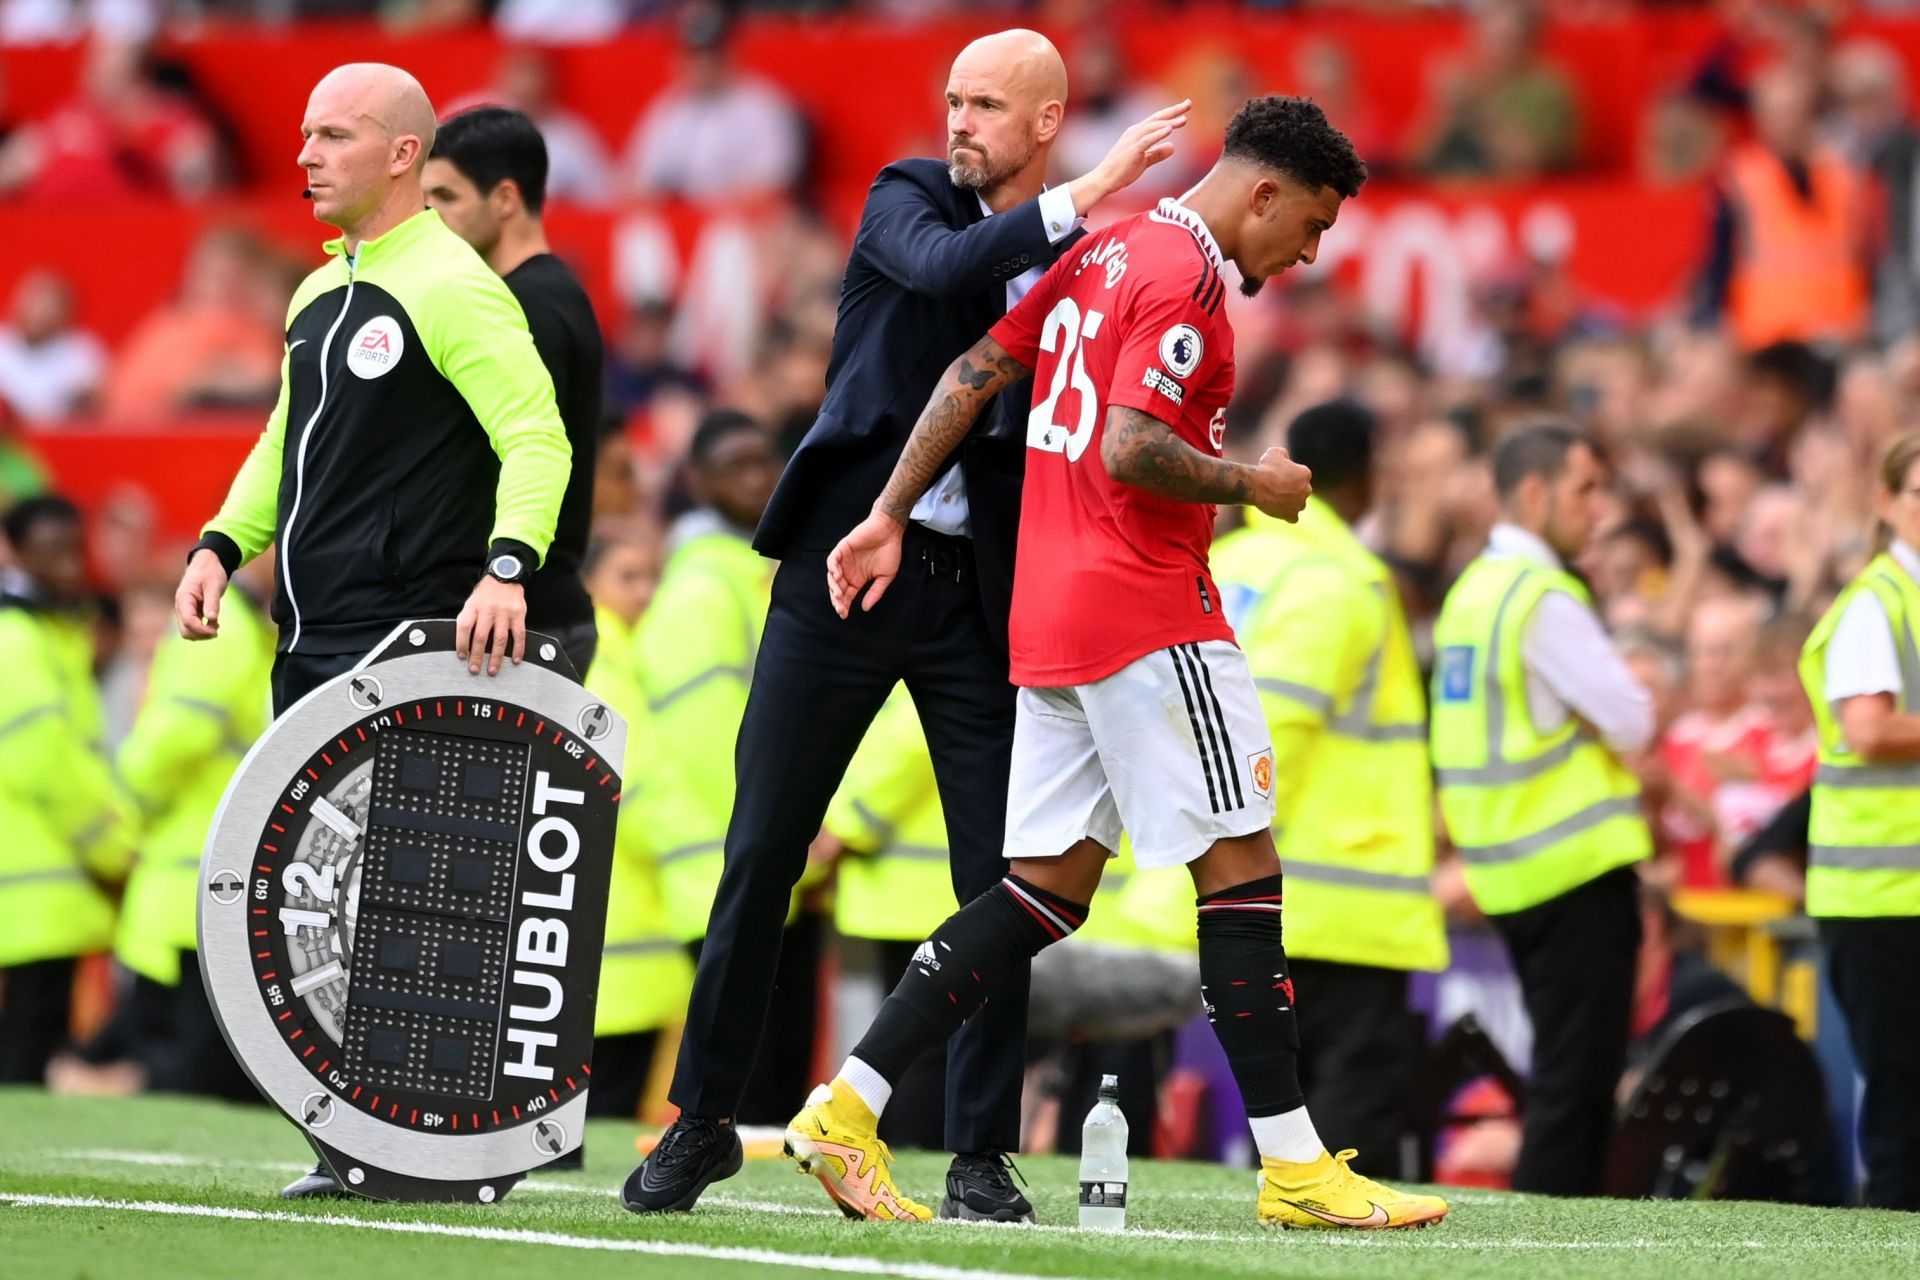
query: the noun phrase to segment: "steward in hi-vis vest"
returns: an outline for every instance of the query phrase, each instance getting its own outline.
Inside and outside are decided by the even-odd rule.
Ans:
[[[1880,508],[1889,544],[1845,590],[1808,638],[1800,668],[1819,728],[1819,763],[1812,794],[1806,908],[1819,922],[1828,972],[1865,1085],[1857,1130],[1867,1175],[1866,1202],[1874,1207],[1920,1210],[1920,1105],[1913,1090],[1920,1077],[1920,996],[1909,975],[1920,960],[1920,656],[1915,630],[1920,614],[1920,435],[1896,443],[1882,466]]]
[[[1486,548],[1450,590],[1436,625],[1430,742],[1442,813],[1475,901],[1507,942],[1533,1026],[1533,1056],[1515,1189],[1565,1195],[1598,1193],[1616,1086],[1624,1066],[1641,927],[1634,865],[1652,852],[1637,780],[1621,757],[1645,749],[1654,734],[1651,699],[1633,680],[1606,634],[1584,586],[1564,567],[1588,544],[1597,521],[1603,471],[1595,446],[1571,429],[1550,425],[1525,428],[1501,442],[1494,455],[1494,477],[1503,512]]]

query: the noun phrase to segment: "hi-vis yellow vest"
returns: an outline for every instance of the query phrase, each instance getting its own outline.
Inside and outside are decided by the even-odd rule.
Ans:
[[[181,953],[197,949],[199,867],[209,831],[233,772],[271,720],[271,674],[276,632],[262,609],[238,589],[226,593],[218,637],[198,642],[170,636],[156,650],[144,703],[115,760],[120,778],[138,810],[138,857],[126,886],[115,944],[115,955],[132,970],[168,987],[179,983]]]
[[[1807,880],[1807,912],[1814,917],[1920,917],[1920,762],[1871,764],[1851,752],[1834,707],[1828,704],[1825,694],[1828,647],[1840,619],[1860,591],[1871,591],[1887,612],[1899,661],[1902,687],[1896,699],[1896,710],[1909,715],[1920,709],[1920,662],[1913,627],[1920,614],[1920,587],[1895,558],[1882,554],[1840,596],[1810,635],[1799,668],[1819,726],[1819,764],[1813,789]]]
[[[660,757],[659,785],[650,785],[635,810],[656,856],[671,935],[686,942],[703,937],[724,864],[724,841],[735,795],[734,752],[769,602],[773,562],[760,557],[742,537],[721,530],[689,539],[669,559],[656,595],[636,629],[633,647],[637,676],[654,732],[672,748]]]
[[[628,742],[610,888],[599,993],[595,1016],[595,1036],[610,1036],[654,1030],[683,1018],[692,983],[692,963],[679,942],[668,932],[657,870],[644,828],[636,819],[636,802],[654,782],[661,745],[648,716],[632,661],[632,634],[623,622],[603,608],[595,610],[599,643],[584,685],[628,721]]]
[[[1449,961],[1442,914],[1431,890],[1434,838],[1424,690],[1409,631],[1391,574],[1327,504],[1312,498],[1295,526],[1250,511],[1248,526],[1216,543],[1211,564],[1240,644],[1246,655],[1277,745],[1289,731],[1311,731],[1311,745],[1294,763],[1296,774],[1274,780],[1284,816],[1274,830],[1286,884],[1286,934],[1289,954],[1310,959],[1397,969],[1442,970]],[[1339,656],[1315,649],[1316,622],[1336,610],[1360,611],[1380,640],[1370,653]],[[1358,683],[1348,688],[1324,687],[1329,666],[1359,669]]]
[[[0,608],[0,967],[104,951],[112,944],[115,910],[100,885],[125,875],[131,852],[125,805],[100,744],[105,718],[92,669],[93,639],[87,619],[10,605]]]
[[[1542,597],[1557,590],[1590,604],[1590,596],[1577,578],[1524,557],[1486,552],[1472,562],[1447,596],[1435,628],[1436,661],[1431,714],[1431,745],[1443,816],[1464,864],[1468,886],[1481,910],[1491,915],[1515,912],[1554,899],[1614,868],[1642,860],[1652,851],[1636,778],[1571,717],[1558,729],[1544,733],[1531,721],[1523,649],[1527,623]]]

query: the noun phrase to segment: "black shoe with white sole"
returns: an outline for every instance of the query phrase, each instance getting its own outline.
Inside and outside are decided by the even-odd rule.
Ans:
[[[685,1212],[691,1209],[709,1184],[738,1174],[743,1164],[743,1148],[733,1122],[682,1115],[664,1132],[654,1150],[626,1180],[620,1196],[627,1210],[637,1213]]]
[[[1014,1183],[1012,1175],[1018,1172],[1007,1153],[990,1151],[978,1153],[962,1153],[955,1156],[947,1173],[946,1190],[939,1207],[938,1216],[942,1219],[1032,1223],[1035,1219],[1031,1203]]]

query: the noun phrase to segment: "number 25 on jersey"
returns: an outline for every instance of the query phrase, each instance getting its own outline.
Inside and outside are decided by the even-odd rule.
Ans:
[[[1040,340],[1041,350],[1055,357],[1050,385],[1044,399],[1035,404],[1029,415],[1027,442],[1032,449],[1064,454],[1070,462],[1079,460],[1092,436],[1099,409],[1099,395],[1086,371],[1083,343],[1092,341],[1100,331],[1105,316],[1092,308],[1083,313],[1072,298],[1061,298],[1046,318]],[[1076,395],[1078,411],[1071,425],[1056,421],[1062,398],[1070,388]]]

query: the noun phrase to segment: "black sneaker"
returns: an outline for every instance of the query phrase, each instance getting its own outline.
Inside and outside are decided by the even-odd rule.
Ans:
[[[1011,1175],[1019,1173],[1007,1153],[990,1151],[979,1153],[962,1153],[955,1156],[947,1173],[946,1192],[940,1204],[938,1216],[942,1219],[1032,1223],[1035,1219],[1031,1203],[1015,1185]]]
[[[288,1185],[280,1193],[281,1198],[292,1200],[316,1198],[348,1198],[348,1194],[323,1163],[317,1163],[314,1169]]]
[[[627,1179],[620,1194],[624,1207],[635,1213],[683,1212],[691,1209],[709,1184],[738,1174],[743,1164],[743,1148],[734,1125],[729,1121],[682,1115],[663,1133],[655,1149]]]

